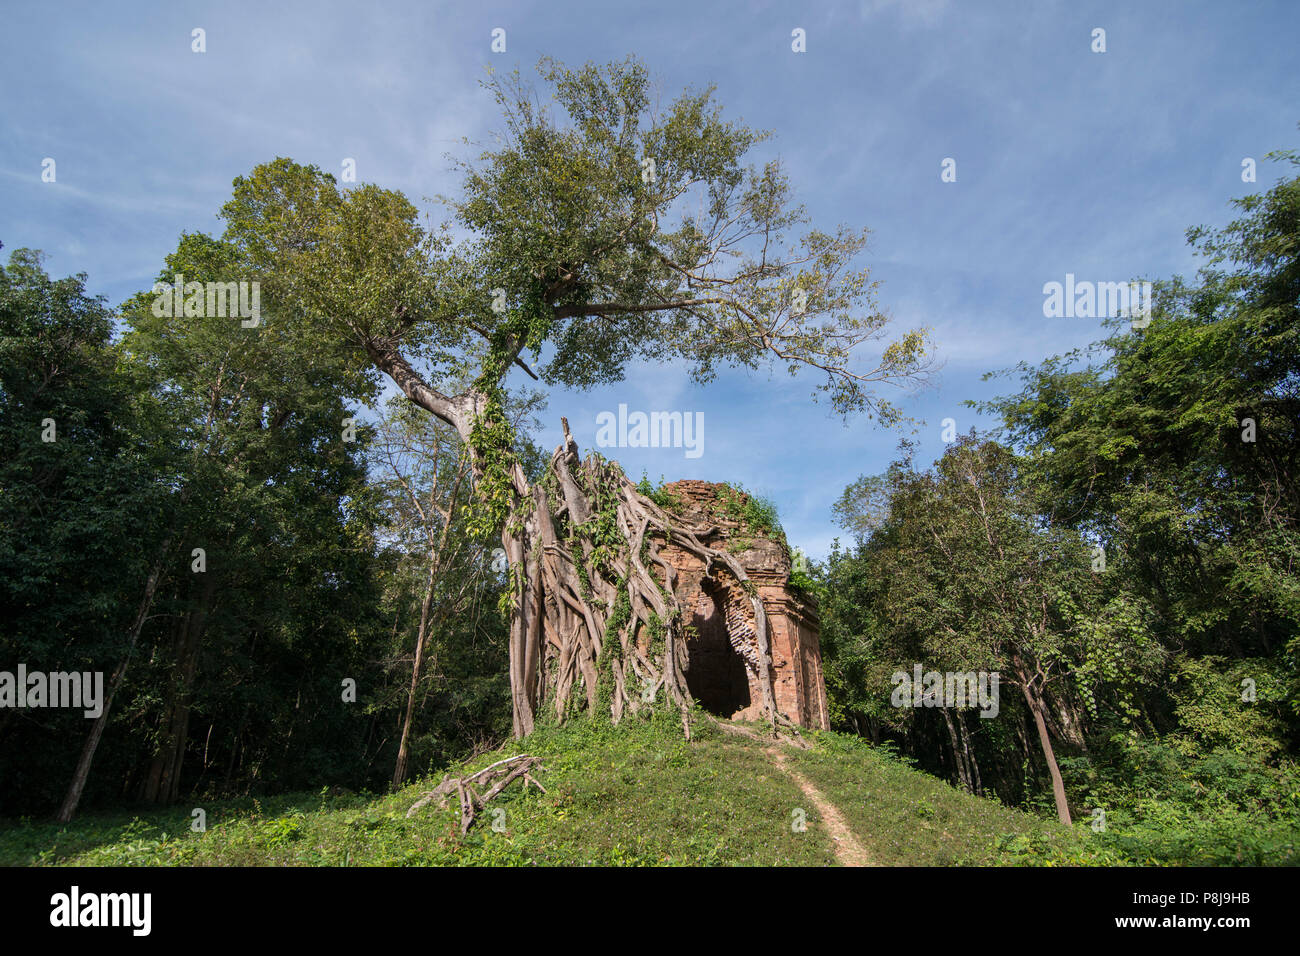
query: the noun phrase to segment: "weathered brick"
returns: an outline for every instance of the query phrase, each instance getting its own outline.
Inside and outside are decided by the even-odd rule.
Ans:
[[[800,726],[828,729],[829,723],[819,644],[819,618],[812,598],[790,588],[790,554],[780,541],[746,530],[726,512],[720,497],[727,485],[685,479],[667,485],[662,489],[678,500],[672,514],[708,545],[726,550],[737,558],[756,588],[769,622],[773,688],[778,711]],[[761,717],[762,700],[752,602],[745,590],[722,569],[717,569],[706,579],[703,560],[671,545],[661,553],[677,571],[676,594],[694,631],[688,634],[688,688],[704,707],[722,716],[748,720]]]

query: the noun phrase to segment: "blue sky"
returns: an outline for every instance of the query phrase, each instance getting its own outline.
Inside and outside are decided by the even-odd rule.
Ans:
[[[685,87],[713,83],[728,114],[776,133],[753,157],[780,155],[816,226],[868,226],[874,233],[864,261],[882,283],[879,302],[901,327],[929,326],[943,366],[933,387],[906,400],[928,460],[941,453],[940,421],[952,416],[961,431],[979,423],[961,402],[1009,391],[1010,381],[982,383],[981,374],[1083,345],[1099,337],[1099,320],[1042,317],[1043,284],[1071,274],[1098,282],[1159,277],[1196,269],[1183,233],[1189,225],[1226,223],[1231,198],[1267,187],[1280,172],[1263,154],[1300,145],[1300,74],[1296,56],[1300,3],[866,1],[838,3],[548,3],[209,3],[9,5],[0,34],[0,242],[45,250],[51,274],[87,272],[90,289],[115,305],[150,284],[182,231],[214,230],[233,178],[281,154],[338,173],[344,157],[355,157],[359,179],[402,190],[413,200],[457,190],[446,154],[500,126],[479,81],[485,67],[531,69],[542,54],[572,63],[641,56],[669,99]],[[774,374],[728,374],[701,390],[676,367],[636,367],[622,384],[584,393],[552,391],[541,440],[553,448],[565,414],[584,449],[595,444],[598,414],[618,407],[704,413],[704,454],[689,460],[682,449],[607,449],[634,476],[734,480],[776,501],[792,543],[820,557],[836,534],[829,507],[853,477],[884,470],[900,436],[861,421],[845,424],[809,400],[814,380]],[[1240,180],[1244,157],[1259,160],[1257,185]],[[206,30],[207,53],[190,52],[193,28]],[[507,53],[489,51],[495,27],[506,29]],[[792,29],[806,30],[807,53],[791,52]],[[956,160],[957,182],[941,182],[941,161]],[[1106,30],[1106,53],[1091,51],[1093,29]],[[40,179],[45,157],[56,160],[57,182]]]

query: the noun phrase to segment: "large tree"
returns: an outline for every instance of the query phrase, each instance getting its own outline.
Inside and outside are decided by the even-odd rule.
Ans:
[[[1101,687],[1139,679],[1157,663],[1148,643],[1142,606],[1110,587],[1095,570],[1086,540],[1058,521],[1015,455],[997,443],[971,436],[950,445],[931,470],[915,469],[910,452],[878,479],[860,479],[846,491],[835,511],[860,540],[858,576],[869,579],[872,590],[865,602],[874,613],[870,646],[887,669],[909,670],[911,662],[924,662],[928,670],[996,672],[1021,695],[1051,782],[1059,819],[1069,824],[1070,812],[1053,736],[1082,748],[1084,722]],[[958,778],[973,790],[977,774],[961,715],[943,710]],[[842,619],[843,608],[831,608]]]
[[[235,319],[204,314],[206,296],[199,292],[192,315],[161,308],[171,296],[141,293],[123,305],[124,334],[113,350],[118,376],[129,379],[133,401],[130,435],[149,450],[150,475],[134,495],[105,486],[103,500],[120,509],[150,490],[157,514],[112,538],[144,572],[122,577],[140,589],[118,603],[135,612],[121,630],[120,648],[95,654],[100,663],[111,660],[102,711],[89,726],[58,816],[67,821],[77,811],[105,732],[126,699],[135,741],[153,752],[132,788],[142,800],[166,803],[178,798],[192,725],[207,718],[202,777],[218,773],[205,757],[226,744],[213,731],[232,734],[231,778],[250,724],[270,715],[286,693],[267,693],[267,700],[235,702],[255,665],[308,629],[303,619],[311,616],[312,652],[286,655],[300,671],[291,693],[298,704],[338,681],[311,665],[363,619],[371,597],[369,520],[360,501],[366,478],[359,442],[333,441],[344,432],[345,394],[365,394],[366,380],[326,353],[301,362],[304,345],[286,323],[254,336]],[[159,281],[217,282],[236,269],[237,250],[202,234],[183,235]],[[288,721],[307,716],[310,709],[298,706]],[[141,691],[121,696],[132,681]],[[276,671],[292,686],[290,671]]]
[[[409,678],[403,695],[401,727],[392,784],[397,788],[405,782],[417,748],[416,715],[429,698],[442,719],[473,728],[468,733],[491,734],[478,712],[486,702],[492,715],[499,711],[501,670],[493,653],[500,615],[497,602],[505,563],[489,537],[468,535],[466,505],[473,497],[473,481],[467,448],[451,428],[399,395],[389,399],[371,447],[372,477],[387,522],[382,537],[394,571],[389,578],[389,593],[396,607],[393,618],[394,656],[404,665],[410,654]],[[540,393],[533,391],[512,397],[506,408],[526,459],[525,472],[535,476],[544,455],[528,438]],[[476,685],[487,683],[491,701]],[[391,705],[381,700],[373,704],[382,710]]]
[[[101,301],[85,294],[85,274],[53,280],[44,271],[39,253],[19,248],[0,269],[0,621],[0,661],[6,671],[23,662],[34,671],[94,671],[96,662],[124,657],[139,596],[135,582],[147,576],[149,549],[170,509],[165,486],[153,477],[165,469],[167,452],[151,441],[154,409],[135,398],[137,380],[117,363],[110,344],[111,314]],[[62,779],[68,771],[64,741],[82,736],[88,724],[81,711],[25,710],[0,707],[0,775],[7,781],[4,808],[27,812],[33,804],[55,798],[49,781]],[[88,723],[101,732],[118,676],[115,671],[101,715]]]
[[[1157,611],[1163,640],[1173,655],[1218,656],[1251,662],[1262,684],[1266,673],[1288,674],[1290,708],[1300,715],[1300,640],[1300,414],[1300,176],[1282,177],[1270,190],[1233,201],[1242,216],[1221,230],[1191,229],[1187,236],[1205,259],[1195,280],[1176,278],[1156,284],[1151,324],[1138,329],[1117,321],[1109,336],[1085,353],[1071,353],[1020,369],[1024,390],[982,406],[1001,415],[1009,442],[1023,451],[1039,482],[1057,502],[1057,515],[1102,542],[1111,560],[1124,560],[1131,584]],[[1300,153],[1269,154],[1296,169]],[[1172,701],[1156,722],[1172,727]]]
[[[260,281],[268,328],[290,324],[307,348],[328,348],[392,379],[409,399],[455,429],[470,450],[477,500],[470,530],[500,534],[512,576],[510,667],[514,732],[527,735],[541,706],[608,708],[614,720],[644,704],[647,685],[687,712],[681,612],[673,593],[673,572],[658,552],[668,542],[702,556],[710,573],[748,580],[738,561],[681,528],[614,466],[594,454],[582,459],[567,429],[542,481],[529,482],[518,460],[502,399],[506,376],[518,367],[548,384],[581,388],[620,380],[632,361],[682,363],[703,383],[725,367],[779,367],[817,375],[816,391],[840,414],[862,413],[890,424],[902,417],[873,387],[922,382],[929,363],[924,332],[906,331],[864,363],[858,348],[885,338],[889,319],[875,306],[875,284],[857,263],[866,231],[810,229],[779,162],[743,163],[767,135],[723,118],[710,89],[686,92],[662,112],[653,106],[648,72],[635,60],[571,70],[544,59],[538,69],[554,103],[548,104],[516,74],[485,81],[503,115],[498,147],[462,163],[463,193],[445,201],[450,216],[436,228],[422,228],[415,207],[398,193],[367,184],[343,190],[324,172],[279,158],[236,180],[233,198],[223,209],[227,239],[239,250],[241,277]],[[754,597],[755,628],[768,714],[779,722],[772,696],[765,614]]]

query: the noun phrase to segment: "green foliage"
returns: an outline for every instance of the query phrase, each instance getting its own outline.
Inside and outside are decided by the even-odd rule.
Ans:
[[[852,361],[856,347],[886,336],[888,320],[874,304],[875,283],[853,263],[865,245],[865,230],[792,232],[808,223],[778,162],[746,168],[745,154],[767,135],[724,119],[711,90],[688,91],[662,111],[651,107],[653,88],[645,66],[630,60],[573,69],[543,59],[537,73],[552,93],[549,106],[516,72],[484,81],[503,115],[498,148],[458,163],[463,189],[445,204],[452,218],[429,231],[419,227],[415,208],[399,193],[366,184],[344,191],[322,170],[279,158],[236,180],[232,200],[222,208],[227,240],[242,268],[262,282],[264,299],[287,323],[304,356],[331,356],[372,389],[379,370],[391,377],[411,399],[456,425],[480,458],[479,499],[470,523],[476,534],[498,532],[518,506],[511,482],[512,436],[499,389],[522,354],[549,355],[538,376],[548,384],[582,388],[621,380],[629,361],[686,362],[701,383],[713,379],[719,366],[785,366],[793,374],[809,369],[826,378],[814,389],[843,414],[865,411],[888,422],[900,420],[899,410],[872,392],[874,382],[920,382],[929,368],[924,330],[912,330],[883,347],[877,368],[864,372]],[[713,220],[733,223],[728,231],[706,231],[689,210],[697,200]],[[473,388],[454,397],[438,390],[467,379]]]
[[[662,509],[669,512],[679,511],[683,504],[679,498],[664,488],[665,482],[662,475],[658,484],[652,483],[644,472],[636,487],[638,492],[651,500]]]
[[[515,492],[511,471],[515,461],[513,451],[515,432],[506,415],[505,396],[501,384],[520,347],[536,354],[549,332],[554,319],[544,300],[543,293],[534,287],[526,297],[521,308],[513,312],[492,334],[490,349],[482,360],[482,369],[474,384],[475,390],[486,399],[483,410],[474,417],[469,438],[478,469],[476,498],[469,516],[468,527],[472,534],[485,537],[501,531],[510,516],[522,505]]]
[[[588,556],[575,564],[587,573],[612,571],[614,559],[629,549],[627,540],[619,526],[617,511],[617,500],[613,488],[603,482],[597,482],[596,486],[585,488],[594,507],[587,521],[566,529],[571,546],[577,546],[580,541],[588,542],[592,549]]]
[[[820,587],[816,579],[808,572],[796,568],[791,571],[788,583],[790,587],[807,595],[816,595],[820,593]]]
[[[1013,862],[1184,865],[1295,863],[1299,621],[1296,476],[1300,474],[1300,348],[1300,177],[1236,203],[1245,216],[1222,231],[1189,230],[1207,263],[1192,284],[1179,277],[1157,284],[1151,325],[1139,330],[1117,320],[1108,338],[1088,349],[1018,368],[1024,390],[980,407],[1003,418],[1002,442],[970,437],[953,444],[929,472],[913,468],[910,450],[883,475],[862,477],[848,487],[833,510],[855,547],[836,547],[817,575],[824,596],[822,645],[833,725],[876,738],[894,739],[927,770],[955,779],[956,752],[936,712],[888,707],[889,675],[918,661],[936,670],[1015,669],[1033,661],[1070,802],[1081,820],[1072,838],[1016,837],[1002,846]],[[1000,717],[979,725],[968,744],[986,788],[1037,811],[1046,807],[1044,767],[1027,743],[1034,731],[1021,701],[1004,694]],[[1085,813],[1105,809],[1106,831],[1092,834]],[[1298,165],[1296,153],[1274,157]]]
[[[264,298],[263,327],[243,329],[237,319],[155,316],[151,293],[125,303],[122,341],[111,344],[108,312],[82,292],[84,279],[49,280],[34,254],[18,252],[0,275],[0,438],[6,443],[0,473],[0,600],[8,625],[0,650],[7,667],[21,661],[33,669],[113,672],[127,656],[126,637],[155,564],[159,571],[157,591],[96,758],[84,802],[88,806],[119,798],[128,779],[134,796],[165,803],[182,783],[162,775],[173,759],[184,768],[183,787],[204,798],[254,787],[265,793],[327,781],[356,785],[381,782],[396,743],[375,729],[395,716],[410,678],[392,673],[382,650],[397,621],[410,621],[403,571],[380,546],[381,496],[367,474],[365,453],[373,432],[359,424],[355,443],[341,440],[345,419],[356,417],[344,397],[365,390],[354,369],[324,353],[308,361],[295,326],[279,321],[275,293]],[[426,762],[460,755],[502,733],[504,623],[490,614],[488,627],[476,627],[472,616],[441,633],[448,687],[429,697],[412,759]],[[66,787],[89,724],[79,713],[52,711],[28,721],[0,713],[0,771],[11,784],[0,797],[3,812],[52,812]],[[220,240],[187,234],[159,277],[205,282],[244,279],[237,248]],[[342,677],[356,679],[361,695],[353,710],[339,701]],[[205,550],[207,571],[191,572],[191,550]],[[44,418],[56,420],[57,441],[40,441]]]
[[[137,394],[136,370],[121,365],[110,343],[110,314],[101,301],[85,295],[85,275],[53,280],[44,271],[38,253],[19,249],[0,270],[0,621],[0,669],[11,671],[21,662],[33,671],[109,671],[126,652],[126,639],[151,557],[176,506],[168,486],[176,461],[166,444],[155,440],[162,412],[155,396]],[[26,714],[0,709],[0,776],[8,782],[0,796],[0,812],[44,811],[61,799],[88,723],[79,711],[49,709]]]
[[[738,523],[743,534],[772,538],[784,544],[785,535],[779,521],[775,503],[769,499],[752,494],[736,483],[722,486],[719,497],[725,516]]]

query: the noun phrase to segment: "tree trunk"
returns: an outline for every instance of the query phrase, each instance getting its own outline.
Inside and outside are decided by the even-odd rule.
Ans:
[[[1041,698],[1031,690],[1029,681],[1022,678],[1020,682],[1022,690],[1035,722],[1042,751],[1048,767],[1052,782],[1053,792],[1059,821],[1068,826],[1072,823],[1064,786],[1056,760],[1043,714]]]
[[[963,751],[968,765],[971,780],[975,793],[982,793],[982,783],[977,761],[971,741],[971,736],[967,727],[964,713],[959,713],[957,724],[961,739]]]
[[[1071,745],[1083,751],[1087,750],[1086,737],[1083,730],[1084,726],[1084,717],[1073,695],[1067,695],[1062,701],[1058,693],[1059,705],[1055,712],[1059,714],[1058,721],[1061,733],[1061,737]]]
[[[229,792],[241,750],[242,737],[246,727],[250,710],[250,706],[246,705],[241,715],[239,723],[232,739],[231,747],[223,782],[222,791]]]
[[[973,787],[964,752],[959,740],[957,732],[949,709],[945,707],[942,712],[949,736],[958,782],[968,792],[973,792]]]
[[[392,785],[395,790],[402,785],[406,776],[409,756],[409,739],[414,717],[415,705],[425,652],[425,645],[430,626],[430,620],[436,583],[435,574],[435,558],[431,555],[424,599],[422,603],[421,614],[414,656],[412,674]]]
[[[163,802],[160,796],[165,769],[174,761],[171,745],[174,738],[173,721],[179,689],[177,685],[177,674],[169,676],[168,689],[163,711],[159,719],[159,742],[148,771],[138,788],[137,797],[144,802],[153,803]],[[172,664],[178,671],[177,662],[183,659],[188,642],[187,635],[190,629],[194,611],[188,611],[178,619],[172,635]]]
[[[186,615],[174,646],[173,660],[175,672],[171,679],[166,705],[161,721],[163,736],[153,760],[142,796],[143,800],[153,803],[172,803],[179,795],[181,770],[188,739],[188,724],[192,706],[193,689],[202,642],[218,582],[213,572],[206,572],[197,609]]]
[[[172,540],[170,534],[164,541],[147,579],[144,592],[129,634],[127,652],[111,676],[106,690],[101,713],[95,718],[87,737],[71,782],[57,816],[59,822],[69,822],[75,814],[87,782],[91,765],[111,713],[112,701],[123,680],[143,627],[153,603],[157,587]]]

